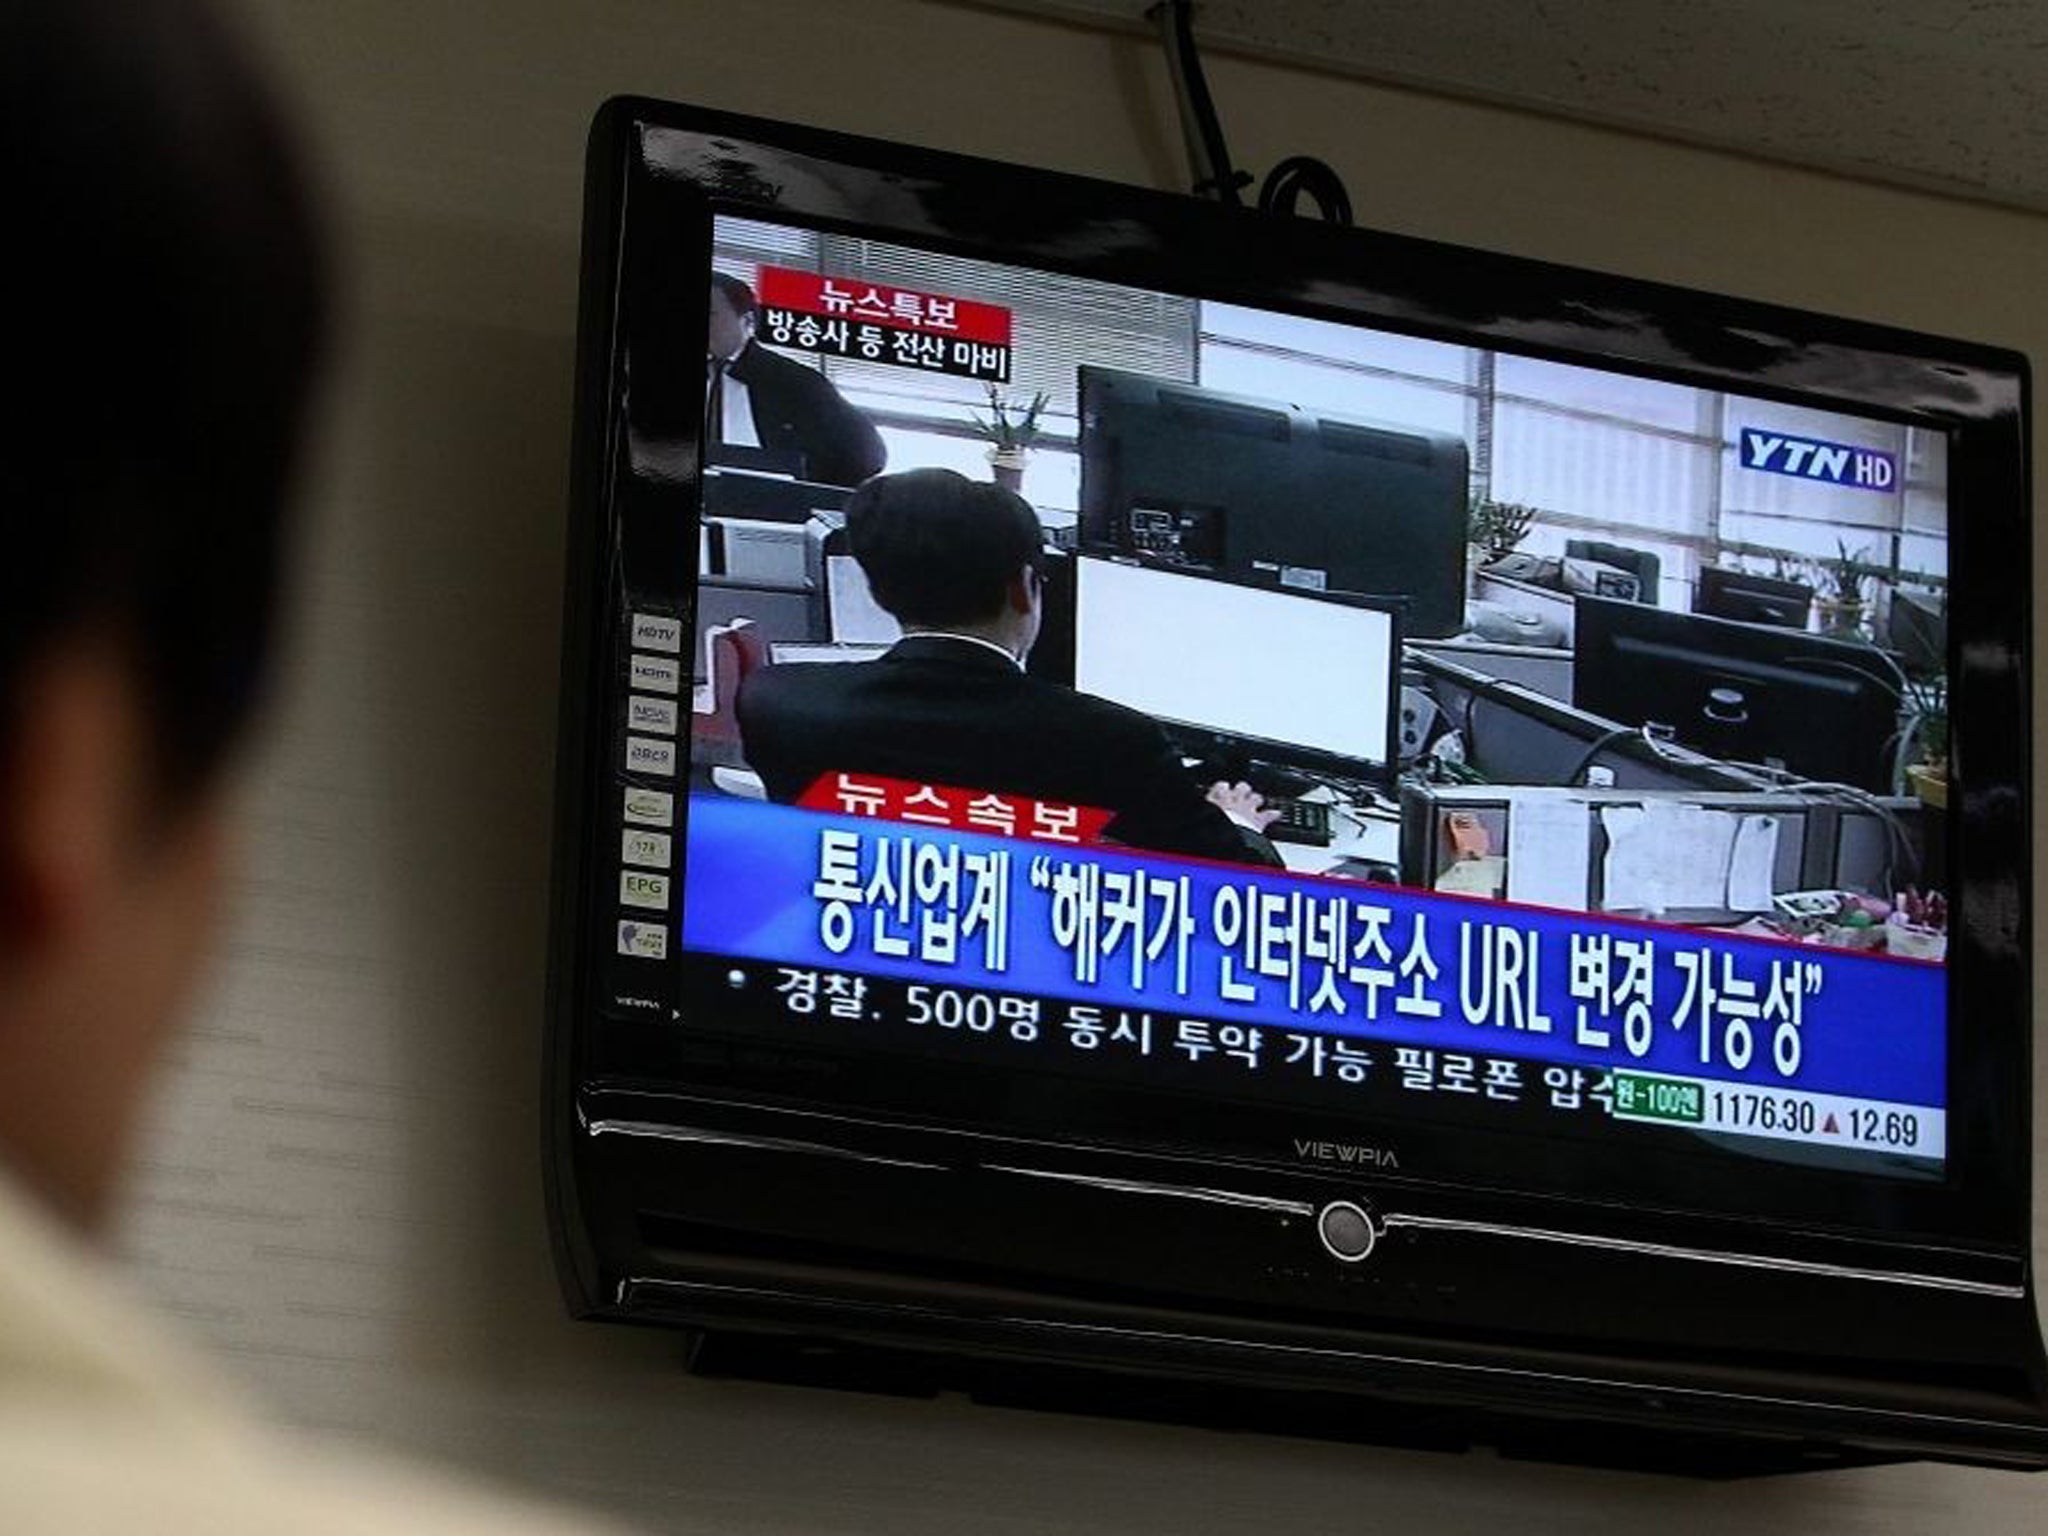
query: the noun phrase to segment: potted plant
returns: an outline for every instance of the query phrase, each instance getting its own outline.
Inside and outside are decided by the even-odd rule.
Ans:
[[[1743,562],[1745,568],[1759,574],[1769,575],[1776,581],[1798,583],[1818,593],[1827,585],[1828,579],[1824,574],[1819,561],[1782,551],[1774,551],[1750,557]],[[1767,558],[1769,570],[1761,569]]]
[[[1838,556],[1820,559],[1815,566],[1818,582],[1815,608],[1822,634],[1854,638],[1864,635],[1866,619],[1877,584],[1886,574],[1885,568],[1869,559],[1864,549],[1849,551],[1844,540],[1837,539]]]
[[[1949,724],[1946,702],[1946,679],[1940,676],[1918,675],[1908,678],[1903,695],[1916,758],[1906,769],[1906,776],[1916,795],[1933,810],[1947,809]]]
[[[976,414],[972,418],[977,429],[990,443],[989,458],[994,482],[1013,492],[1020,492],[1030,448],[1040,433],[1040,419],[1051,398],[1048,392],[1039,389],[1022,409],[1005,397],[996,384],[987,385],[988,416]]]
[[[1775,580],[1785,582],[1801,582],[1812,586],[1812,563],[1782,551],[1771,551],[1768,556],[1771,566],[1769,573]]]
[[[1513,553],[1532,526],[1536,515],[1535,507],[1498,502],[1476,495],[1470,502],[1468,514],[1468,570],[1473,571],[1494,563]]]

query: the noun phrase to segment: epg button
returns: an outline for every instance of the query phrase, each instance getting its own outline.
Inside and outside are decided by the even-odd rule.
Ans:
[[[1376,1231],[1370,1216],[1358,1205],[1345,1201],[1336,1201],[1324,1206],[1316,1217],[1316,1230],[1323,1247],[1331,1256],[1345,1263],[1360,1263],[1372,1253],[1376,1240]]]

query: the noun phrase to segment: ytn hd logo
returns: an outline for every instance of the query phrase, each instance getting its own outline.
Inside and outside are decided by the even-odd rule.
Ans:
[[[1741,465],[1745,468],[1832,484],[1884,492],[1894,489],[1897,483],[1896,459],[1887,452],[1743,427],[1740,432]]]

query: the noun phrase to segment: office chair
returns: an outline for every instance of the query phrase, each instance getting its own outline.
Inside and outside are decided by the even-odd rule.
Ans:
[[[742,767],[744,762],[735,702],[744,678],[768,663],[767,640],[752,619],[738,618],[710,629],[705,638],[707,681],[695,690],[691,723],[691,753],[695,765]]]

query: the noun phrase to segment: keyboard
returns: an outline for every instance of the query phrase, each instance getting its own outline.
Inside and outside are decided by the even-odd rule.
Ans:
[[[1266,828],[1266,836],[1273,841],[1320,847],[1328,847],[1333,839],[1331,805],[1322,801],[1281,797],[1264,799],[1265,808],[1280,813]]]

